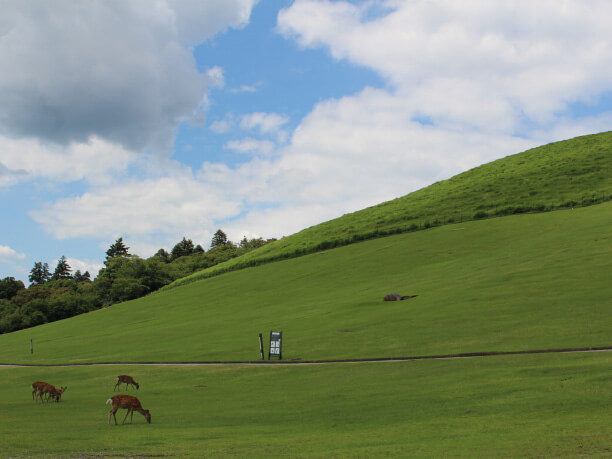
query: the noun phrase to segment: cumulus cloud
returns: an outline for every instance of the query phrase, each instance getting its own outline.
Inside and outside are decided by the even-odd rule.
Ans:
[[[431,2],[412,2],[392,1],[382,2],[393,11],[381,17],[368,19],[369,2],[359,5],[343,2],[299,0],[278,14],[278,28],[285,36],[295,38],[303,47],[326,47],[334,58],[347,60],[372,69],[387,78],[398,96],[416,112],[428,115],[437,123],[455,123],[483,129],[510,132],[524,128],[524,120],[544,124],[554,122],[556,114],[567,107],[567,102],[587,99],[610,89],[612,68],[611,32],[606,20],[612,12],[612,4],[604,1],[587,2],[546,0],[535,2],[525,0],[496,2],[476,1],[458,3],[451,0]]]
[[[32,138],[61,145],[86,142],[94,136],[136,151],[150,150],[166,156],[170,155],[175,130],[179,123],[190,118],[205,99],[207,82],[219,84],[219,73],[200,73],[188,48],[229,27],[240,27],[246,24],[256,0],[178,1],[157,1],[139,0],[113,2],[94,0],[82,3],[66,0],[52,2],[35,0],[26,2],[2,1],[2,19],[0,23],[0,68],[11,70],[0,72],[0,135],[11,138]]]
[[[212,122],[209,127],[210,130],[218,134],[226,133],[230,131],[232,124],[230,120],[218,120],[213,122]]]
[[[23,169],[19,169],[15,170],[9,168],[0,162],[0,188],[10,186],[16,183],[21,179],[27,176],[28,172]]]
[[[94,183],[107,183],[110,176],[123,171],[131,164],[137,160],[139,155],[118,145],[93,136],[83,143],[71,143],[66,146],[42,142],[36,139],[13,139],[0,136],[0,153],[5,169],[11,169],[15,172],[10,174],[11,184],[21,179],[41,178],[64,182],[86,179]],[[0,167],[0,185],[2,182],[2,167]]]
[[[101,269],[105,266],[97,260],[81,260],[74,258],[68,257],[67,261],[72,270],[73,275],[78,269],[82,274],[88,271],[92,280],[96,277],[100,269]]]
[[[0,245],[0,260],[4,261],[15,260],[20,260],[25,259],[26,255],[25,254],[16,252],[16,251],[8,246]]]
[[[263,155],[269,155],[275,150],[275,144],[268,140],[261,140],[250,138],[245,138],[240,140],[234,140],[227,142],[224,146],[224,148],[235,151],[239,153],[251,153]]]
[[[241,129],[256,129],[262,134],[266,134],[277,133],[283,125],[289,121],[288,117],[274,113],[256,112],[243,116],[240,125]]]
[[[53,203],[31,213],[32,217],[55,237],[59,239],[74,237],[95,237],[111,239],[125,233],[135,236],[157,233],[177,233],[192,228],[208,228],[215,220],[227,218],[236,214],[240,204],[226,199],[222,191],[214,188],[205,183],[197,181],[188,173],[178,172],[170,176],[142,180],[132,179],[120,184],[94,189],[80,196],[60,199]]]

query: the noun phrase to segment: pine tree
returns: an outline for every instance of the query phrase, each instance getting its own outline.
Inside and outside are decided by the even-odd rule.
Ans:
[[[72,270],[70,266],[67,261],[65,256],[63,256],[59,259],[53,275],[51,278],[53,280],[64,279],[68,279],[72,278],[71,272]]]
[[[228,243],[228,239],[226,234],[220,229],[218,229],[215,233],[212,239],[211,244],[211,248],[215,248],[221,246],[227,245]]]
[[[80,282],[86,282],[91,281],[90,272],[86,271],[82,274],[80,270],[76,270],[73,276],[73,277],[75,281]]]
[[[51,276],[48,263],[35,262],[34,266],[29,275],[29,281],[33,284],[40,285],[45,283],[50,280]]]
[[[174,260],[182,256],[191,255],[194,249],[194,245],[191,239],[186,239],[184,236],[181,241],[174,246],[171,252],[171,259]]]
[[[119,237],[110,247],[106,252],[107,260],[111,258],[115,258],[121,256],[127,256],[128,254],[129,247],[126,247],[123,241],[122,237]]]

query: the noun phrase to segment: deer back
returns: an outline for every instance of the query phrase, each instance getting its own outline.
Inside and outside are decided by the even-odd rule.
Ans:
[[[143,410],[140,401],[136,397],[129,395],[116,395],[111,398],[113,406],[117,406],[124,409],[131,408]]]

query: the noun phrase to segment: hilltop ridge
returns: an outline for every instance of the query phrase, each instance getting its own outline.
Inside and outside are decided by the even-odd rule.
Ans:
[[[499,159],[474,168],[406,195],[308,228],[234,259],[175,281],[169,288],[226,272],[287,258],[299,256],[382,236],[426,229],[445,224],[527,212],[541,212],[595,204],[612,200],[612,131],[552,143]]]

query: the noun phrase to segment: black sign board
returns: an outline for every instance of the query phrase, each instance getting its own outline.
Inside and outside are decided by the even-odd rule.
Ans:
[[[281,349],[282,345],[282,331],[278,332],[270,331],[270,345],[268,359],[269,361],[271,357],[278,357],[282,361],[282,353]]]

